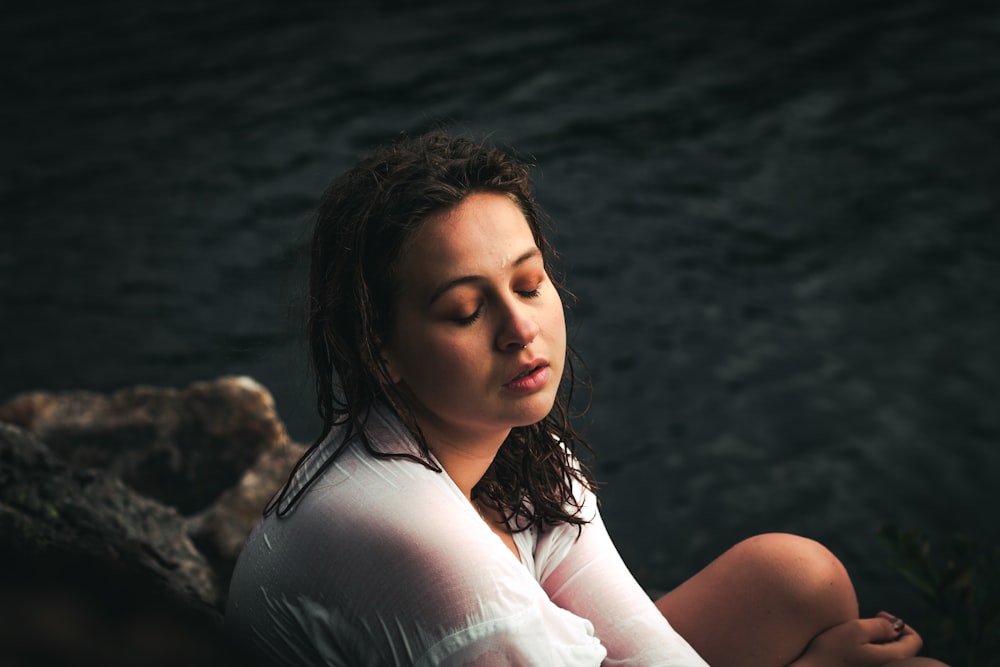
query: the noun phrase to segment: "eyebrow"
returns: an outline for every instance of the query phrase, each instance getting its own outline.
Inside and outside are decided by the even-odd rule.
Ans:
[[[465,275],[450,280],[437,287],[433,292],[428,302],[429,307],[431,305],[446,292],[457,286],[478,282],[484,278],[482,275]],[[541,257],[541,252],[538,247],[533,247],[517,258],[512,264],[512,268],[516,268],[528,261],[537,257]]]

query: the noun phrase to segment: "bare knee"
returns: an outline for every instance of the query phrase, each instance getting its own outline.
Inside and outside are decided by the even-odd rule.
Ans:
[[[853,585],[843,564],[825,546],[811,539],[784,533],[768,533],[749,538],[737,544],[730,550],[740,563],[751,571],[753,579],[762,590],[771,592],[767,597],[785,614],[800,615],[804,619],[809,618],[822,629],[858,616],[858,605]]]
[[[853,586],[843,565],[829,550],[812,540],[787,534],[773,533],[749,538],[732,547],[700,572],[657,601],[657,606],[680,634],[712,665],[786,665],[793,661],[819,633],[833,626],[858,617],[857,602]],[[726,629],[724,642],[720,636],[720,627]]]

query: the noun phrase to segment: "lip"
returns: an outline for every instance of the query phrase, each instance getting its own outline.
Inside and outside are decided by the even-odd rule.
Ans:
[[[517,374],[502,386],[506,389],[518,393],[531,393],[543,387],[548,381],[551,375],[551,370],[548,362],[544,359],[537,359],[521,366]]]

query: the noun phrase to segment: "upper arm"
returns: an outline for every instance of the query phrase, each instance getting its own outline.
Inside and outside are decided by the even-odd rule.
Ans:
[[[242,616],[253,625],[253,642],[272,655],[323,656],[304,661],[315,664],[418,664],[430,665],[491,664],[600,665],[605,653],[588,622],[554,606],[536,581],[482,522],[458,513],[425,511],[414,517],[386,511],[379,522],[351,519],[352,513],[302,512],[290,520],[268,521],[252,545],[240,570],[255,579],[240,587],[241,604],[247,605]]]

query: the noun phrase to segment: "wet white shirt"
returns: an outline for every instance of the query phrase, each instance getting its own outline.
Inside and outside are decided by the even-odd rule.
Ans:
[[[249,653],[277,665],[536,665],[549,667],[613,665],[703,667],[707,665],[670,626],[625,567],[601,520],[593,494],[581,490],[585,515],[594,519],[579,532],[575,525],[561,525],[541,533],[533,529],[513,534],[520,561],[487,526],[448,475],[408,460],[375,458],[356,442],[335,459],[284,518],[271,513],[250,534],[231,580],[226,618],[226,632]],[[379,450],[419,452],[411,436],[387,409],[373,412],[367,429]],[[331,452],[336,433],[321,446],[292,483],[301,484]]]

